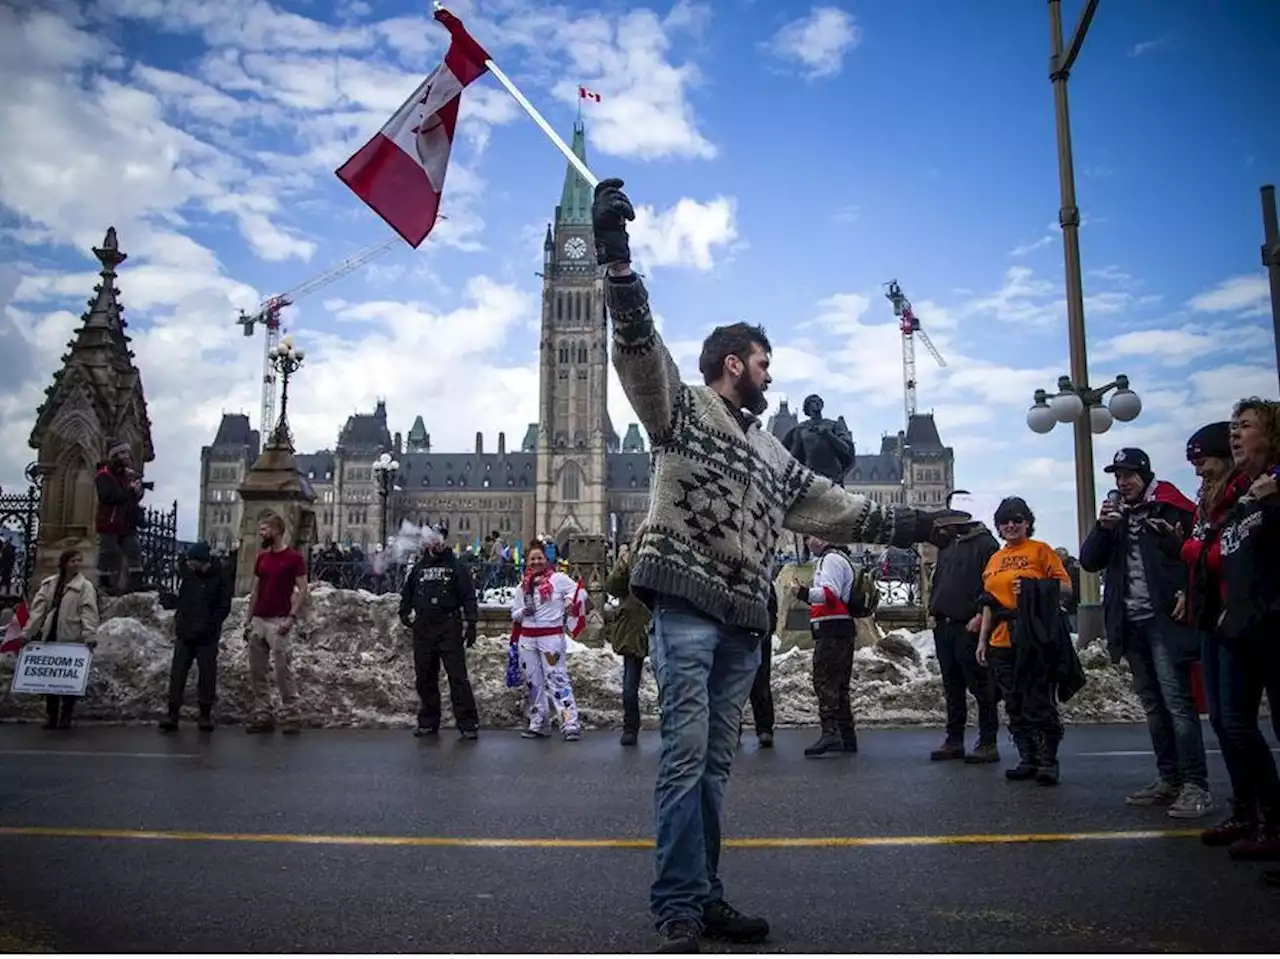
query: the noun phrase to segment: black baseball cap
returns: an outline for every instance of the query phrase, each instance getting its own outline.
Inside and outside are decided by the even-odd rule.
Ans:
[[[1148,455],[1143,450],[1136,448],[1123,448],[1116,453],[1111,464],[1105,468],[1104,472],[1113,474],[1119,471],[1130,471],[1141,475],[1151,473],[1151,467]]]

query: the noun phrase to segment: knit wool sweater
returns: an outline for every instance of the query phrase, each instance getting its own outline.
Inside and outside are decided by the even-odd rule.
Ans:
[[[652,455],[651,494],[643,540],[633,546],[632,591],[650,605],[659,596],[679,598],[716,621],[758,632],[769,629],[770,564],[781,530],[816,535],[834,544],[873,543],[906,546],[926,538],[930,519],[913,510],[882,507],[863,495],[849,492],[800,465],[777,439],[750,416],[745,432],[721,396],[710,387],[682,383],[675,363],[656,330],[643,281],[633,275],[606,279],[606,299],[613,322],[613,362],[627,397],[650,437]]]

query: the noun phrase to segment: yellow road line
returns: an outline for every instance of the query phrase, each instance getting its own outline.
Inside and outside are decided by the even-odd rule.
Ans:
[[[209,832],[25,826],[0,826],[0,836],[165,841],[447,848],[543,849],[653,849],[653,840],[644,839],[485,838],[300,834],[216,833]],[[1200,830],[1140,830],[1060,833],[986,834],[919,836],[806,837],[786,838],[732,838],[724,840],[723,845],[730,848],[757,849],[893,847],[1082,842],[1087,841],[1137,841],[1192,838],[1200,835]]]

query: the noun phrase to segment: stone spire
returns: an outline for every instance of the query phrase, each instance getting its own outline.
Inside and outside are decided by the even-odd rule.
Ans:
[[[561,200],[557,210],[557,224],[589,225],[591,221],[591,209],[594,196],[594,192],[574,166],[566,161],[567,168]],[[585,135],[585,127],[580,119],[575,122],[571,147],[573,153],[586,164]]]
[[[59,550],[73,546],[83,552],[85,573],[91,577],[97,565],[96,502],[93,481],[98,465],[112,446],[122,443],[131,447],[135,466],[140,469],[155,458],[141,376],[134,362],[116,284],[116,270],[127,258],[119,248],[115,228],[109,228],[101,246],[93,249],[101,264],[100,279],[80,324],[37,412],[28,444],[37,450],[38,465],[43,477],[37,576],[54,571]]]
[[[128,258],[119,248],[115,227],[110,227],[101,246],[92,249],[101,264],[100,278],[78,331],[46,391],[46,399],[37,410],[29,445],[41,451],[41,462],[50,466],[48,444],[53,441],[63,455],[68,447],[79,446],[83,459],[93,467],[109,446],[122,441],[132,446],[137,464],[153,461],[155,455],[141,379],[125,331],[124,309],[119,302],[116,268]]]

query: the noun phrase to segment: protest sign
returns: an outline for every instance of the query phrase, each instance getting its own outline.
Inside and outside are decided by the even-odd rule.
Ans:
[[[11,688],[12,693],[48,694],[78,696],[84,696],[92,660],[92,652],[86,645],[75,643],[31,643],[22,648],[16,661]]]

